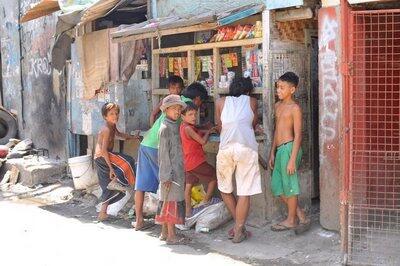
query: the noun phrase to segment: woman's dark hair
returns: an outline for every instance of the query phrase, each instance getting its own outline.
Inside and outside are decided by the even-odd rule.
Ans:
[[[186,113],[190,111],[195,110],[197,111],[198,107],[192,102],[186,102],[186,106],[187,105],[185,109],[181,111],[183,112],[180,112],[184,115],[186,115]]]
[[[295,87],[297,88],[297,87],[299,83],[299,77],[293,72],[287,72],[280,76],[279,79],[281,81],[287,82],[291,84]]]
[[[115,108],[116,108],[118,113],[120,112],[120,108],[117,104],[113,103],[106,103],[102,106],[101,110],[102,116],[105,117],[106,117],[109,111]]]
[[[193,100],[194,99],[199,96],[202,100],[202,101],[206,101],[208,98],[208,94],[206,89],[201,83],[197,82],[193,82],[183,91],[182,95]]]
[[[254,88],[251,78],[245,78],[241,77],[239,78],[235,78],[231,84],[229,88],[229,96],[239,97],[239,96],[243,95],[247,95],[251,94],[251,93]]]
[[[183,79],[180,76],[174,75],[170,76],[168,79],[168,83],[169,85],[174,84],[179,84],[182,89],[184,87],[184,83]]]

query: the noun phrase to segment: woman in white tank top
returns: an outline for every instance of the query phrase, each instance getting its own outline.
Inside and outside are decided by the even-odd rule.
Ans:
[[[239,78],[234,80],[229,89],[229,96],[218,99],[216,103],[216,112],[215,116],[217,125],[220,131],[220,142],[219,151],[217,155],[217,171],[218,187],[225,203],[235,221],[235,225],[234,229],[229,231],[229,236],[235,244],[244,241],[249,235],[249,232],[245,230],[245,225],[249,210],[250,204],[250,196],[261,193],[261,179],[258,161],[258,145],[255,138],[254,128],[257,124],[257,100],[249,96],[253,88],[252,82],[250,78]],[[233,175],[235,175],[237,192],[237,201],[233,193]]]

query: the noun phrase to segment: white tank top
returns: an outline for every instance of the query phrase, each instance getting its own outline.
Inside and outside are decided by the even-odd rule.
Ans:
[[[258,144],[255,138],[255,135],[252,123],[253,122],[254,114],[250,104],[250,97],[246,95],[241,95],[240,97],[236,97],[230,96],[226,97],[221,116],[222,128],[220,136],[220,144],[219,148],[222,149],[229,143],[239,143],[248,147],[258,152]]]

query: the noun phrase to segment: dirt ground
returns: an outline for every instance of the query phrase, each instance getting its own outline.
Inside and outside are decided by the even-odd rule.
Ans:
[[[252,237],[241,244],[234,244],[226,238],[227,231],[233,226],[231,222],[209,233],[197,233],[192,230],[183,233],[190,236],[193,242],[188,245],[195,251],[203,254],[216,253],[247,264],[256,265],[341,265],[341,258],[339,237],[337,233],[325,230],[318,223],[318,205],[314,204],[312,211],[312,228],[307,232],[299,236],[295,235],[292,231],[280,232],[272,232],[269,225],[259,228],[247,226],[252,233]],[[40,185],[35,188],[27,188],[18,184],[11,186],[6,185],[1,188],[0,201],[9,201],[25,205],[32,205],[48,212],[70,219],[76,220],[85,223],[95,224],[97,216],[95,208],[97,198],[91,194],[87,194],[82,191],[74,191],[71,179],[63,179],[59,183],[47,185]],[[129,210],[132,205],[128,204],[118,216],[104,223],[109,228],[125,230],[130,229],[133,217],[129,216]],[[160,227],[156,225],[145,232],[146,236],[157,239],[160,232]],[[7,213],[2,213],[2,216],[7,217]]]

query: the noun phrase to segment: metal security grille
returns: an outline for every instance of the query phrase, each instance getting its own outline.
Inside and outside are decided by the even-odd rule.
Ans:
[[[350,70],[351,116],[351,138],[350,146],[351,158],[349,220],[349,233],[348,238],[349,262],[353,264],[372,265],[400,265],[400,95],[400,10],[380,10],[378,11],[354,11],[350,13],[350,56],[352,63]]]

